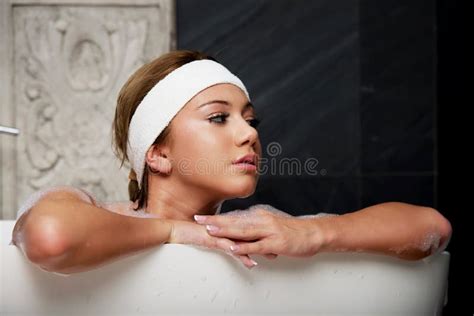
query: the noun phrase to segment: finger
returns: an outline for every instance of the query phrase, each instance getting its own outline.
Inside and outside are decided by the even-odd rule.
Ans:
[[[230,251],[230,247],[229,244],[231,245],[235,244],[233,242],[229,240],[221,239],[220,241],[216,242],[216,245],[221,245],[219,248],[222,248],[222,250],[229,255],[242,262],[243,265],[249,269],[251,269],[257,265],[258,263],[256,262],[247,255],[236,255]],[[222,247],[222,243],[227,245],[223,247]]]
[[[259,239],[268,235],[269,231],[275,228],[275,223],[271,221],[273,217],[264,213],[259,212],[255,211],[244,211],[231,215],[217,215],[209,216],[195,215],[196,222],[206,227],[210,235],[218,237],[223,237],[232,239],[236,239],[248,241]]]
[[[248,268],[251,269],[256,266],[258,265],[258,263],[252,259],[247,255],[241,255],[236,257]],[[235,255],[231,254],[232,255],[235,257]]]
[[[196,223],[201,224],[208,224],[210,223],[210,219],[218,215],[211,216],[199,215],[194,215],[194,219]]]
[[[203,225],[211,225],[219,227],[226,227],[236,225],[242,225],[238,223],[240,223],[241,219],[236,217],[230,216],[225,216],[219,215],[209,216],[195,215],[194,218],[196,222],[197,223]]]
[[[235,243],[229,239],[216,237],[209,236],[210,239],[214,245],[214,248],[217,248],[229,253],[232,255],[233,255],[232,251],[230,251],[230,248],[235,245]]]
[[[237,245],[232,245],[230,248],[231,252],[237,255],[250,254],[257,254],[264,255],[270,253],[272,253],[270,249],[268,249],[268,241],[266,240],[261,240],[256,242],[250,243],[240,243]]]
[[[265,254],[264,256],[268,259],[272,260],[277,258],[279,256],[275,254]]]
[[[248,268],[250,269],[256,266],[258,263],[256,262],[247,255],[246,254],[240,255],[236,255],[230,251],[230,247],[236,245],[233,241],[224,238],[212,237],[212,242],[215,248],[218,248],[224,251],[228,254],[240,261]]]
[[[212,225],[206,225],[206,228],[209,234],[216,237],[221,237],[231,239],[236,239],[248,241],[253,240],[259,239],[266,236],[266,232],[259,228],[250,226],[238,226],[220,227]]]

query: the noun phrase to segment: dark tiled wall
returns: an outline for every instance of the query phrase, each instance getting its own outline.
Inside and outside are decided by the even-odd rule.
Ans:
[[[408,1],[360,1],[360,85],[360,107],[362,146],[361,166],[362,180],[362,205],[368,205],[389,200],[396,200],[432,206],[436,204],[435,186],[437,171],[435,155],[436,145],[435,111],[436,80],[435,57],[436,53],[435,4],[432,0]]]
[[[324,212],[346,213],[377,202],[396,200],[434,206],[435,202],[434,184],[436,175],[434,125],[435,102],[434,67],[434,5],[429,1],[340,1],[200,0],[177,0],[178,48],[202,50],[214,56],[242,79],[247,86],[262,122],[259,130],[268,169],[273,163],[279,166],[284,158],[296,159],[302,164],[313,158],[317,164],[307,172],[303,167],[300,174],[290,173],[287,169],[280,172],[267,172],[262,175],[256,192],[252,197],[225,202],[223,211],[245,207],[258,203],[267,203],[293,214]]]

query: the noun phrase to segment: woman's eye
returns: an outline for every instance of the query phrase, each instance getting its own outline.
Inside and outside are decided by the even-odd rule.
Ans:
[[[230,114],[223,113],[221,114],[215,115],[209,118],[208,117],[209,122],[213,123],[222,124],[226,122],[226,120],[229,115]]]
[[[247,121],[251,127],[252,126],[253,128],[257,128],[261,121],[259,119],[255,118]]]

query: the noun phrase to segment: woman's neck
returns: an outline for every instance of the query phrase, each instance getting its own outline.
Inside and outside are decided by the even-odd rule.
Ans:
[[[224,200],[213,200],[206,195],[202,190],[196,189],[194,190],[189,187],[184,188],[169,181],[156,181],[150,180],[148,188],[148,198],[147,205],[145,212],[158,215],[161,218],[181,220],[194,221],[194,215],[213,215],[219,212],[222,204]]]

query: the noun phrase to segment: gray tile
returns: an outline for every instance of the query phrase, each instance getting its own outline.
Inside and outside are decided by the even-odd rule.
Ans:
[[[361,67],[361,101],[362,151],[362,173],[385,172],[430,171],[434,170],[435,140],[435,105],[436,83],[435,69],[436,64],[435,47],[436,43],[435,24],[435,3],[431,1],[373,1],[361,1],[360,11]]]
[[[401,175],[399,176],[367,176],[362,179],[362,206],[364,207],[380,203],[395,201],[421,205],[432,207],[436,207],[434,194],[435,176],[433,175],[419,176],[405,176]]]

